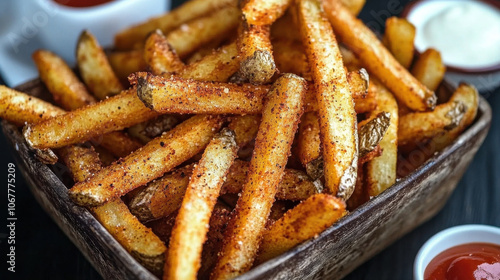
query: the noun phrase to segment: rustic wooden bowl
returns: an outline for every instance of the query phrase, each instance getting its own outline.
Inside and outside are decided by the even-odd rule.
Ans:
[[[486,136],[491,122],[491,110],[486,100],[481,97],[476,120],[456,141],[441,152],[436,154],[422,166],[387,190],[363,205],[326,230],[315,239],[304,243],[288,252],[256,267],[238,278],[247,280],[268,278],[277,279],[339,279],[416,227],[432,217],[442,208],[476,153]],[[68,197],[67,188],[59,178],[66,170],[60,166],[50,168],[37,160],[29,149],[17,127],[3,120],[2,126],[9,143],[15,150],[14,156],[20,170],[26,179],[36,199],[64,232],[81,251],[105,279],[156,279],[156,277],[135,261],[86,209],[75,205]],[[18,90],[47,99],[49,94],[39,80],[34,80],[17,88]]]

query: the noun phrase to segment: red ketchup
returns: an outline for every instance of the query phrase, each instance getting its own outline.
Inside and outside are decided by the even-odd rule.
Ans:
[[[105,3],[113,1],[111,0],[53,0],[56,2],[62,5],[73,7],[89,7],[99,5]]]
[[[470,243],[453,247],[444,251],[431,260],[425,270],[424,275],[424,280],[484,280],[500,280],[500,246],[488,243]]]

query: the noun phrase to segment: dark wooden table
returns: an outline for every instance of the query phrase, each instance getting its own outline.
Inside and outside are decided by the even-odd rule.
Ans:
[[[490,132],[471,165],[442,211],[432,219],[401,239],[350,274],[344,279],[412,279],[412,273],[414,257],[425,241],[440,230],[456,225],[476,223],[500,226],[500,88],[482,93],[487,99],[493,110],[492,126]],[[0,258],[1,262],[0,279],[102,279],[84,257],[40,207],[34,199],[24,181],[18,172],[16,187],[16,215],[18,219],[16,226],[16,273],[7,272],[7,221],[0,228]],[[398,15],[408,0],[400,0],[379,1],[369,0],[360,16],[373,29],[382,30],[385,19],[391,15]],[[6,183],[7,164],[13,161],[10,150],[6,148],[6,142],[2,134],[0,138],[2,180]],[[0,193],[0,221],[6,221],[7,209],[7,192],[5,186]],[[184,1],[173,1],[173,6],[176,6]]]

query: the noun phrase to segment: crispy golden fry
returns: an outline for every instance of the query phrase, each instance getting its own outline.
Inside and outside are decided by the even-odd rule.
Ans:
[[[357,16],[365,5],[366,0],[341,0],[342,4],[355,16]]]
[[[315,0],[300,0],[297,5],[300,32],[306,47],[306,52],[315,84],[316,94],[319,109],[321,138],[323,147],[325,186],[331,194],[346,199],[351,195],[355,185],[357,172],[356,171],[358,158],[357,119],[351,92],[347,81],[346,72],[336,40],[330,25],[325,17],[319,2]]]
[[[307,59],[303,45],[300,41],[296,40],[280,39],[282,40],[274,40],[272,41],[274,53],[273,53],[275,62],[277,67],[280,72],[287,73],[293,73],[303,77],[310,82],[312,80],[310,71],[311,72]]]
[[[400,118],[398,129],[398,144],[401,146],[411,145],[415,143],[423,143],[432,138],[441,134],[452,130],[461,124],[466,114],[475,107],[477,107],[477,91],[472,87],[462,83],[456,90],[448,102],[438,105],[433,112],[417,112],[408,114]]]
[[[260,112],[262,108],[262,100],[268,91],[268,87],[255,87],[250,84],[239,85],[235,84],[193,81],[195,80],[186,80],[173,77],[169,79],[143,72],[138,72],[131,80],[131,84],[137,84],[137,93],[142,102],[149,108],[161,113],[192,113],[197,114],[201,113],[218,114],[255,114]]]
[[[255,138],[257,134],[260,121],[260,115],[244,115],[242,116],[234,116],[231,121],[228,127],[235,132],[236,142],[240,148],[245,146]]]
[[[157,29],[159,29],[166,34],[176,28],[189,21],[203,16],[227,6],[231,6],[236,7],[238,1],[234,0],[214,0],[210,1],[200,0],[192,0],[186,2],[182,5],[166,14],[156,18],[151,19],[141,24],[123,30],[115,35],[115,47],[120,50],[125,50],[132,49],[137,43],[141,44],[148,34]]]
[[[342,4],[335,0],[325,0],[323,5],[326,15],[330,21],[336,34],[342,42],[349,46],[352,51],[357,55],[367,69],[374,75],[388,88],[393,92],[397,99],[412,109],[418,111],[425,111],[434,108],[436,103],[436,99],[434,93],[428,89],[410,74],[405,68],[400,65],[378,39],[374,33],[359,20],[354,17]]]
[[[440,53],[436,50],[432,48],[428,49],[418,57],[413,66],[411,72],[419,81],[425,85],[430,89],[435,91],[443,80],[446,70],[446,68],[442,61]]]
[[[282,218],[277,221],[264,233],[261,244],[259,254],[256,260],[256,264],[259,264],[277,256],[308,240],[317,236],[323,231],[333,224],[345,214],[345,204],[342,200],[327,194],[317,194],[312,196],[287,212]]]
[[[174,73],[180,71],[185,65],[179,58],[175,52],[171,47],[165,37],[161,31],[157,29],[156,31],[150,34],[146,40],[144,48],[144,59],[151,69],[154,74],[159,75],[163,73]]]
[[[169,244],[169,248],[165,265],[163,279],[196,279],[197,272],[201,265],[200,260],[201,260],[202,248],[206,238],[210,218],[222,185],[231,166],[237,154],[238,147],[234,138],[234,132],[228,129],[224,129],[211,141],[205,150],[201,159],[194,169],[181,205],[172,233]]]
[[[414,45],[416,30],[415,26],[405,19],[396,17],[391,17],[386,20],[385,32],[383,39],[384,44],[387,48],[393,55],[396,60],[404,67],[408,69],[410,67],[413,60],[415,50]]]
[[[225,233],[224,244],[217,264],[212,274],[212,279],[230,279],[248,270],[251,266],[258,249],[260,240],[284,170],[291,147],[296,129],[302,113],[303,101],[306,91],[306,80],[292,74],[285,74],[275,82],[263,109],[261,122],[256,140],[255,148],[249,168],[247,180],[237,204],[234,217],[231,221]]]
[[[135,258],[150,271],[159,276],[162,270],[166,248],[162,241],[148,228],[139,222],[136,217],[132,215],[125,204],[119,198],[98,207],[90,208],[91,211],[99,221],[118,242]],[[60,156],[70,171],[75,182],[82,182],[90,177],[101,169],[101,165],[98,156],[92,148],[88,148],[77,146],[71,146],[60,149]]]
[[[143,71],[147,68],[147,64],[144,59],[144,55],[142,50],[134,50],[130,51],[112,52],[108,54],[108,59],[111,66],[116,75],[122,83],[126,84],[128,76],[134,72]]]
[[[107,59],[106,55],[94,36],[88,31],[83,31],[78,40],[76,52],[77,62],[80,74],[83,80],[91,92],[93,92],[96,97],[101,100],[113,95],[119,94],[124,88],[113,71]]]
[[[179,56],[179,57],[184,58],[200,47],[216,38],[225,38],[237,27],[241,12],[240,10],[233,6],[229,6],[215,11],[205,17],[197,18],[182,25],[176,29],[166,34],[167,40]]]
[[[220,48],[211,54],[204,57],[198,62],[188,65],[179,71],[178,76],[182,78],[204,81],[225,82],[239,69],[240,59],[236,43],[234,42]]]
[[[262,84],[269,83],[271,79],[276,71],[276,67],[273,56],[272,45],[270,39],[270,25],[261,26],[248,24],[245,20],[243,20],[238,31],[238,39],[237,41],[240,52],[241,60],[240,68],[233,80],[241,82],[249,82],[255,84]]]
[[[375,115],[384,112],[390,113],[390,123],[388,128],[379,144],[383,152],[381,156],[377,157],[366,163],[365,177],[367,194],[372,197],[377,195],[392,185],[396,182],[396,175],[398,151],[398,126],[399,122],[398,109],[398,104],[390,92],[376,80],[370,85],[375,92],[375,98],[377,101],[377,109],[371,114]]]
[[[148,184],[146,188],[139,192],[130,202],[129,207],[133,214],[137,216],[142,221],[147,221],[167,216],[173,213],[180,207],[189,179],[192,174],[193,165],[189,165],[177,169],[157,180]],[[285,169],[283,177],[278,187],[276,198],[297,201],[305,200],[310,196],[319,192],[317,188],[305,173],[301,171],[292,169]],[[221,195],[228,193],[237,194],[241,191],[246,179],[249,163],[245,161],[236,160],[231,167],[226,180],[220,191]]]
[[[125,91],[121,94],[83,108],[70,112],[40,123],[26,126],[23,133],[28,142],[32,147],[40,149],[52,148],[56,148],[86,141],[94,138],[106,133],[119,130],[152,118],[159,114],[145,107],[143,103],[139,100],[135,88]]]
[[[266,25],[270,25],[283,15],[293,1],[291,0],[246,0],[242,6],[242,12],[246,19],[248,24],[261,26]]]
[[[35,97],[30,96],[26,94],[9,88],[5,86],[0,85],[0,118],[7,120],[18,126],[22,126],[28,123],[36,123],[64,113],[62,109]]]
[[[128,128],[127,131],[130,135],[145,144],[155,138],[159,136],[164,132],[169,131],[185,119],[178,115],[171,115],[165,114],[144,122],[138,124]]]
[[[368,92],[368,94],[366,98],[364,98],[354,99],[355,105],[355,110],[357,114],[370,112],[376,109],[377,105],[375,98]]]
[[[95,102],[95,98],[89,94],[85,86],[78,78],[69,67],[61,58],[49,51],[43,50],[38,50],[31,55],[38,69],[41,79],[51,93],[55,101],[59,104],[66,110],[73,110]]]
[[[142,148],[123,159],[116,162],[107,168],[103,169],[89,180],[75,185],[70,191],[71,198],[78,204],[83,205],[95,206],[120,196],[164,174],[201,151],[208,143],[213,136],[220,128],[223,122],[223,117],[219,116],[213,116],[199,115],[193,117],[182,123],[175,128],[150,142]]]

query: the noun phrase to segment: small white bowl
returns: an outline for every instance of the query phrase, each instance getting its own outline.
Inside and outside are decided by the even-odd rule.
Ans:
[[[448,249],[458,245],[470,243],[490,243],[500,245],[500,228],[492,226],[470,224],[472,225],[463,225],[449,228],[438,233],[432,237],[422,246],[417,255],[414,264],[414,280],[423,280],[425,270],[430,261],[440,253]]]
[[[80,8],[71,7],[59,4],[53,0],[25,0],[21,1],[0,1],[0,30],[4,35],[0,36],[0,71],[2,76],[9,85],[14,86],[37,76],[37,72],[31,60],[31,53],[35,50],[41,48],[49,50],[61,56],[68,64],[73,65],[75,61],[75,49],[78,37],[85,28],[95,35],[101,46],[111,46],[116,33],[124,28],[144,21],[152,17],[165,13],[170,7],[170,0],[116,0],[95,6]]]

